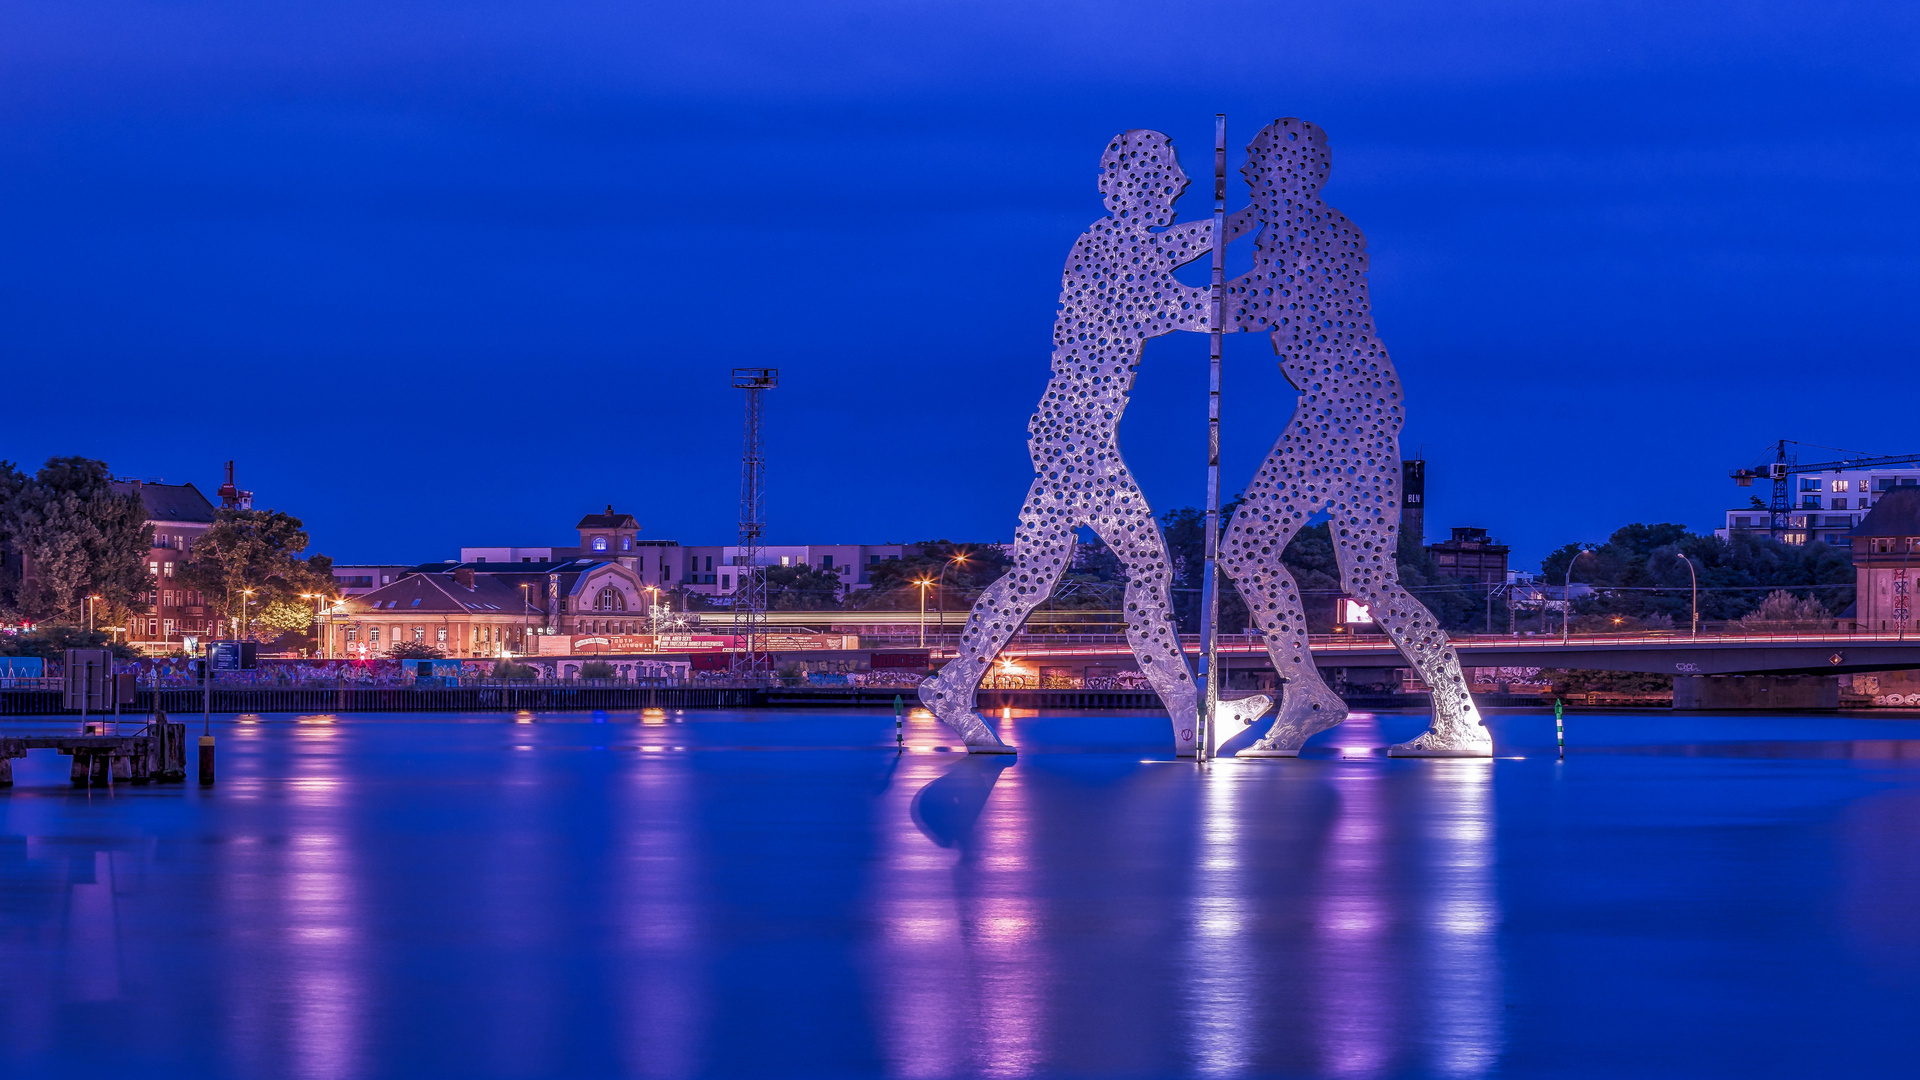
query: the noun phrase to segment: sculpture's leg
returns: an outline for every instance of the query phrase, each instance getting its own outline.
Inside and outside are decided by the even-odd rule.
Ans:
[[[1121,481],[1120,494],[1093,527],[1120,560],[1127,574],[1124,602],[1127,639],[1143,674],[1169,712],[1177,756],[1192,756],[1195,752],[1198,714],[1196,685],[1188,659],[1182,650],[1173,617],[1171,594],[1171,559],[1162,533],[1144,499],[1129,481]]]
[[[1013,753],[994,733],[976,712],[975,695],[982,678],[996,656],[1034,610],[1043,603],[1071,562],[1074,539],[1063,499],[1050,498],[1040,479],[1036,479],[1026,502],[1012,552],[1013,567],[982,594],[973,607],[960,637],[958,655],[933,677],[922,682],[917,693],[926,708],[961,736],[971,753]]]
[[[1311,655],[1305,614],[1297,584],[1282,561],[1282,552],[1304,524],[1312,507],[1290,495],[1286,477],[1301,475],[1290,453],[1296,434],[1290,427],[1265,460],[1246,498],[1229,523],[1221,539],[1221,567],[1246,602],[1255,625],[1262,631],[1270,661],[1284,683],[1279,712],[1267,734],[1236,757],[1296,757],[1307,738],[1341,723],[1349,713],[1346,704],[1325,683]]]
[[[1389,748],[1389,756],[1465,757],[1491,757],[1491,735],[1482,723],[1457,655],[1433,615],[1398,583],[1395,556],[1398,524],[1388,524],[1384,517],[1337,516],[1333,524],[1336,554],[1347,590],[1367,604],[1373,617],[1430,688],[1435,715],[1430,728],[1415,739]]]

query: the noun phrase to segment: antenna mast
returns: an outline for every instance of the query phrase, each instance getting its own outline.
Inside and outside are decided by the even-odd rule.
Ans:
[[[1226,162],[1225,114],[1215,114],[1214,197],[1209,314],[1210,361],[1208,399],[1208,462],[1204,531],[1204,563],[1198,668],[1199,695],[1195,753],[1196,762],[1205,762],[1212,757],[1215,715],[1219,698],[1217,671],[1217,627],[1219,608],[1217,567],[1219,524],[1220,399],[1223,343]]]
[[[737,579],[733,602],[734,651],[730,668],[736,677],[759,682],[771,673],[771,660],[766,647],[766,584],[761,554],[764,529],[764,459],[762,437],[763,391],[777,387],[778,370],[773,368],[733,368],[731,386],[746,391],[744,440],[738,546],[735,569]]]

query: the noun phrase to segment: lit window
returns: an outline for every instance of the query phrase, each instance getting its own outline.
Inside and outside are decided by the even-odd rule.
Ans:
[[[607,550],[607,539],[603,536],[596,536],[591,539],[591,549],[598,552],[603,552]]]
[[[629,537],[622,537],[621,544],[621,550],[632,550],[632,539]]]
[[[175,564],[171,561],[163,562],[164,572],[165,576],[169,577],[173,576]]]
[[[446,627],[441,627],[436,629],[436,641],[440,644],[445,644],[448,639],[448,631]]]
[[[413,637],[413,641],[417,643],[424,643],[425,635],[424,627],[414,627],[412,631]]]
[[[1835,492],[1845,492],[1850,490],[1850,481],[1843,479],[1837,479],[1832,481],[1831,486],[1831,490]]]

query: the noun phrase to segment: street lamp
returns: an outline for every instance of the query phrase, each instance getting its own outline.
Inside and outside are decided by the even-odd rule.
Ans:
[[[316,628],[317,652],[324,650],[326,655],[322,658],[330,658],[330,643],[321,603],[324,598],[324,594],[314,593],[302,593],[301,597],[315,601],[315,612],[314,623]]]
[[[1591,553],[1588,549],[1579,549],[1570,559],[1567,565],[1563,587],[1563,645],[1568,644],[1568,629],[1570,620],[1571,604],[1571,596],[1570,592],[1571,574],[1574,565],[1580,556]]]
[[[948,559],[943,566],[939,576],[937,589],[941,594],[942,598],[939,610],[939,626],[942,636],[944,636],[944,576],[948,569],[957,564],[965,564],[968,560],[968,555],[964,551]]]
[[[925,648],[925,608],[927,593],[927,589],[935,584],[934,579],[923,577],[915,580],[911,583],[920,589],[919,645],[920,648]]]
[[[530,583],[523,583],[518,586],[523,596],[523,622],[522,649],[523,655],[531,652],[529,639],[530,633],[530,604],[529,593]]]
[[[94,603],[102,598],[97,595],[88,595],[85,599],[86,601],[85,606],[88,631],[90,635],[94,629]]]
[[[1692,588],[1691,636],[1697,637],[1699,624],[1698,605],[1698,593],[1697,574],[1691,560],[1677,550],[1673,553],[1689,570]]]
[[[255,591],[248,589],[242,589],[242,607],[240,621],[236,631],[238,636],[243,640],[247,636],[250,625],[247,618],[247,599],[253,595]]]

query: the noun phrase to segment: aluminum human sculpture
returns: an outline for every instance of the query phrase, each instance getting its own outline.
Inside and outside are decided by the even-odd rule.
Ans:
[[[1171,559],[1157,521],[1121,456],[1116,436],[1146,340],[1178,330],[1206,331],[1206,291],[1177,282],[1172,271],[1210,253],[1211,221],[1172,225],[1175,202],[1188,183],[1170,140],[1160,132],[1133,129],[1111,140],[1102,157],[1099,187],[1110,215],[1096,222],[1075,242],[1067,261],[1055,327],[1051,380],[1029,424],[1029,447],[1036,473],[1016,527],[1011,569],[980,596],[960,634],[958,656],[918,688],[921,700],[934,715],[962,736],[971,753],[1012,753],[975,711],[975,693],[989,665],[1072,564],[1076,528],[1089,527],[1112,549],[1128,574],[1124,598],[1128,641],[1143,673],[1170,713],[1178,753],[1194,752],[1197,709],[1195,681],[1171,619]],[[1272,707],[1271,698],[1258,696],[1221,704],[1243,724]]]
[[[1298,587],[1280,560],[1285,547],[1312,515],[1327,512],[1343,587],[1359,599],[1432,691],[1434,718],[1426,733],[1389,749],[1391,756],[1490,757],[1491,747],[1456,654],[1434,616],[1398,583],[1395,555],[1399,537],[1401,464],[1398,436],[1404,417],[1402,391],[1386,349],[1376,334],[1368,294],[1366,238],[1358,227],[1319,197],[1332,160],[1321,128],[1289,117],[1269,124],[1253,140],[1242,172],[1252,189],[1252,208],[1260,221],[1253,271],[1229,284],[1229,328],[1269,333],[1284,372],[1302,395],[1290,422],[1258,470],[1221,540],[1221,567],[1240,592],[1265,639],[1270,659],[1285,682],[1281,707],[1269,732],[1238,756],[1296,756],[1307,738],[1344,720],[1347,706],[1324,684],[1312,659]]]

